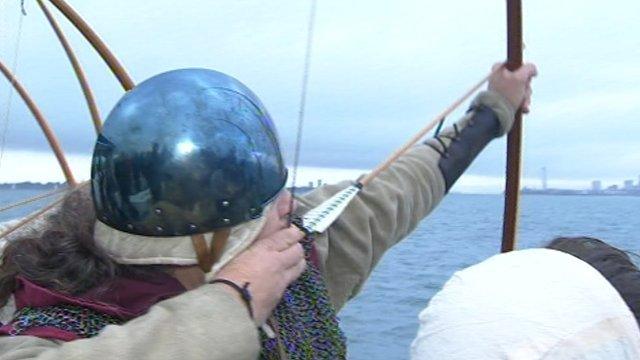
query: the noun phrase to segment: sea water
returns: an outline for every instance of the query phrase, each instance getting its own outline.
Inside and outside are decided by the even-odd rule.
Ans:
[[[409,357],[409,348],[418,326],[417,315],[427,305],[429,300],[454,272],[481,261],[497,253],[500,247],[504,198],[500,195],[469,195],[453,194],[448,196],[430,216],[425,219],[409,237],[388,252],[380,262],[360,294],[348,304],[339,315],[348,340],[350,359],[405,359]],[[556,236],[593,236],[604,240],[617,247],[637,253],[640,249],[640,237],[635,235],[640,227],[640,197],[606,197],[529,195],[521,197],[518,248],[527,248],[543,246]],[[19,190],[0,190],[0,207],[26,197],[35,195],[37,191]],[[45,201],[0,214],[0,222],[25,215],[43,205]]]
[[[501,238],[504,197],[500,195],[459,195],[453,194],[448,196],[432,214],[424,220],[408,238],[387,252],[366,284],[362,292],[344,308],[340,314],[343,328],[348,338],[349,359],[408,359],[409,348],[418,328],[417,315],[454,272],[479,262],[499,252]],[[602,197],[529,195],[521,197],[518,248],[541,247],[557,236],[590,236],[599,238],[619,248],[637,253],[640,248],[640,238],[637,234],[640,229],[640,197]]]

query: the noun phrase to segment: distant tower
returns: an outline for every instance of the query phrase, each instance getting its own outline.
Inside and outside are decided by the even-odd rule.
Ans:
[[[602,183],[600,180],[596,180],[592,182],[592,191],[594,192],[598,192],[602,191]]]
[[[633,180],[625,180],[623,184],[624,184],[623,187],[625,190],[632,190],[633,188]]]
[[[320,187],[322,185],[322,181],[323,180],[319,179],[317,181],[317,187]]]
[[[541,177],[542,183],[542,188],[543,190],[547,190],[547,171],[546,167],[542,167],[541,171],[542,173],[542,179]]]

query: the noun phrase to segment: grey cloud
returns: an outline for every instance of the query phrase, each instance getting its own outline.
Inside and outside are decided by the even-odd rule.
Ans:
[[[503,2],[462,1],[455,4],[409,1],[391,4],[387,1],[332,1],[320,1],[311,70],[307,118],[305,123],[302,159],[303,165],[364,168],[374,166],[487,71],[491,64],[505,55],[504,15]],[[534,83],[534,112],[526,118],[524,173],[536,177],[541,166],[548,166],[551,176],[591,178],[599,176],[631,176],[639,171],[629,168],[628,152],[638,148],[639,124],[637,120],[640,86],[636,78],[640,71],[640,38],[636,24],[640,21],[640,3],[633,0],[621,1],[614,6],[597,1],[567,1],[559,3],[550,0],[525,3],[525,29],[526,57],[539,64],[541,75]],[[245,0],[230,2],[191,1],[187,4],[167,0],[151,2],[111,1],[73,2],[76,7],[110,45],[138,81],[162,71],[182,67],[209,67],[230,73],[245,82],[263,99],[276,121],[286,152],[291,156],[295,134],[308,4],[304,1],[284,1],[262,2]],[[38,9],[29,2],[29,16],[25,17],[17,72],[52,123],[67,152],[90,153],[94,135],[80,91],[64,55]],[[105,116],[123,92],[104,65],[73,28],[64,26],[78,52]],[[24,107],[16,100],[12,108],[6,149],[49,149]],[[18,2],[1,2],[0,16],[7,40],[0,43],[0,58],[8,63],[12,62],[18,10]],[[470,169],[472,174],[498,176],[504,173],[504,140],[492,144]],[[594,107],[598,94],[626,94]],[[0,110],[4,110],[8,86],[0,82]],[[614,101],[625,101],[616,107]]]

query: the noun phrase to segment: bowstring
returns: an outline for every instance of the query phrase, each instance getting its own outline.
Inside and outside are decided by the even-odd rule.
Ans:
[[[296,181],[299,159],[304,120],[306,105],[308,82],[309,77],[310,63],[313,44],[316,13],[316,0],[311,0],[310,12],[309,13],[306,44],[303,73],[301,87],[301,91],[298,115],[298,120],[296,140],[294,154],[294,162],[292,176],[291,194],[290,205],[290,209],[293,209],[296,190]],[[288,218],[289,226],[292,223],[294,214],[290,211]]]
[[[5,108],[5,113],[2,122],[2,128],[0,136],[0,167],[1,169],[6,143],[6,138],[9,126],[9,119],[11,112],[11,107],[13,100],[13,96],[15,92],[14,83],[9,83],[9,93]],[[17,75],[17,68],[23,23],[23,19],[27,14],[25,8],[25,4],[24,0],[21,0],[21,11],[19,16],[17,36],[16,43],[14,49],[12,67],[11,65],[13,76]]]

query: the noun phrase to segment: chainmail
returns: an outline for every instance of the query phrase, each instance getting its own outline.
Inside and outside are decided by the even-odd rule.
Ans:
[[[14,336],[19,335],[31,328],[46,327],[52,327],[61,330],[73,333],[83,338],[91,337],[97,335],[105,326],[113,324],[122,324],[124,321],[116,317],[100,313],[90,309],[78,306],[70,305],[56,305],[36,308],[26,307],[19,310],[11,324],[10,335]]]
[[[311,244],[304,244],[308,262],[307,268],[297,280],[288,287],[272,316],[276,323],[277,339],[270,339],[261,332],[262,344],[261,359],[280,359],[279,351],[283,349],[289,359],[346,359],[346,339],[339,326],[335,311],[328,298],[328,293],[322,275],[316,266],[309,259]],[[83,338],[95,336],[108,325],[124,323],[124,320],[83,307],[64,304],[37,308],[25,307],[19,310],[11,324],[11,335],[19,335],[32,328],[51,327],[73,333]]]
[[[285,292],[283,298],[276,308],[272,316],[276,323],[277,339],[270,339],[261,331],[262,345],[261,359],[280,359],[278,346],[282,346],[289,359],[346,359],[346,339],[339,326],[335,311],[329,300],[327,289],[320,271],[312,262],[308,261],[308,266],[298,280],[290,285]],[[309,257],[311,245],[305,243],[305,252]]]

